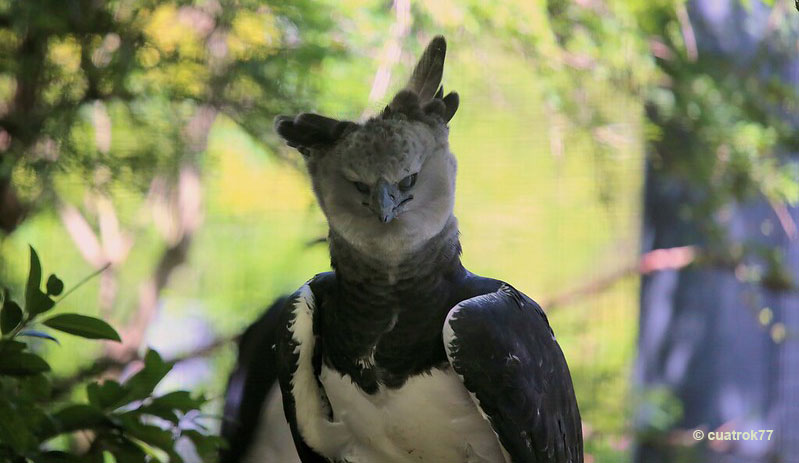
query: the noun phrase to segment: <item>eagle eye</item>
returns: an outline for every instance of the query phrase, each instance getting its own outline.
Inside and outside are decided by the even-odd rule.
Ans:
[[[369,186],[364,183],[357,181],[353,182],[353,183],[356,189],[360,192],[364,194],[369,194],[370,190]]]
[[[398,183],[400,190],[405,191],[409,190],[411,188],[415,185],[417,177],[417,172],[404,178]]]

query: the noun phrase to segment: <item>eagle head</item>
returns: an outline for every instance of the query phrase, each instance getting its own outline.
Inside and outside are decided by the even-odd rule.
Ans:
[[[441,83],[446,47],[445,39],[439,35],[431,41],[416,66],[408,83],[379,115],[360,123],[339,120],[311,113],[278,117],[275,122],[276,131],[287,143],[303,154],[315,194],[333,232],[362,251],[384,253],[412,251],[441,231],[453,215],[456,161],[449,149],[447,124],[455,114],[459,102],[457,93],[443,94]]]

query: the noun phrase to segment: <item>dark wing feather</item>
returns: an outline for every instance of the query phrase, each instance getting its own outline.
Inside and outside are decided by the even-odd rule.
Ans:
[[[481,410],[489,419],[502,444],[514,463],[583,463],[581,422],[569,370],[544,313],[538,304],[508,285],[503,285],[498,291],[469,299],[457,305],[449,314],[444,330],[445,345],[450,362],[468,390],[474,394]]]
[[[224,416],[220,433],[229,445],[220,452],[220,463],[236,463],[241,461],[252,442],[254,432],[257,428],[265,398],[277,379],[276,359],[274,349],[281,313],[285,306],[286,298],[282,297],[272,304],[262,316],[245,331],[239,342],[239,352],[236,366],[229,379],[225,397]]]

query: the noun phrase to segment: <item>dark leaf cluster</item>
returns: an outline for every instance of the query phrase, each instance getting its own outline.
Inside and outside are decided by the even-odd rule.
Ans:
[[[206,399],[181,390],[159,395],[154,394],[156,387],[172,368],[174,364],[164,361],[156,351],[150,349],[145,356],[142,368],[123,383],[111,379],[90,382],[86,387],[87,402],[57,402],[54,398],[50,375],[50,366],[27,341],[32,337],[58,342],[48,329],[89,339],[120,341],[118,333],[106,322],[97,318],[73,313],[47,314],[60,300],[53,299],[62,294],[65,285],[54,275],[49,275],[43,292],[41,263],[35,250],[31,247],[29,272],[23,305],[13,300],[8,289],[4,289],[0,319],[2,334],[0,341],[0,461],[20,463],[71,462],[102,463],[111,458],[118,463],[183,462],[183,457],[176,449],[179,441],[184,440],[191,444],[198,456],[205,461],[212,460],[223,441],[211,435],[197,420]],[[80,451],[56,448],[53,439],[64,435],[69,436],[79,431],[91,437],[88,447]]]

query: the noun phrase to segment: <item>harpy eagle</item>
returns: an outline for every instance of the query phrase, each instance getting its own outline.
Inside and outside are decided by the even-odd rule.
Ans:
[[[443,95],[441,84],[446,46],[443,36],[431,40],[408,82],[381,114],[360,124],[308,113],[276,119],[276,132],[302,153],[319,203],[329,225],[329,246],[333,271],[316,275],[291,295],[276,302],[242,337],[238,362],[229,382],[222,433],[230,444],[220,457],[223,463],[319,462],[380,463],[583,462],[583,448],[580,416],[567,363],[540,305],[509,284],[470,273],[461,263],[457,221],[453,214],[456,160],[449,149],[447,124],[458,109],[458,94]]]

